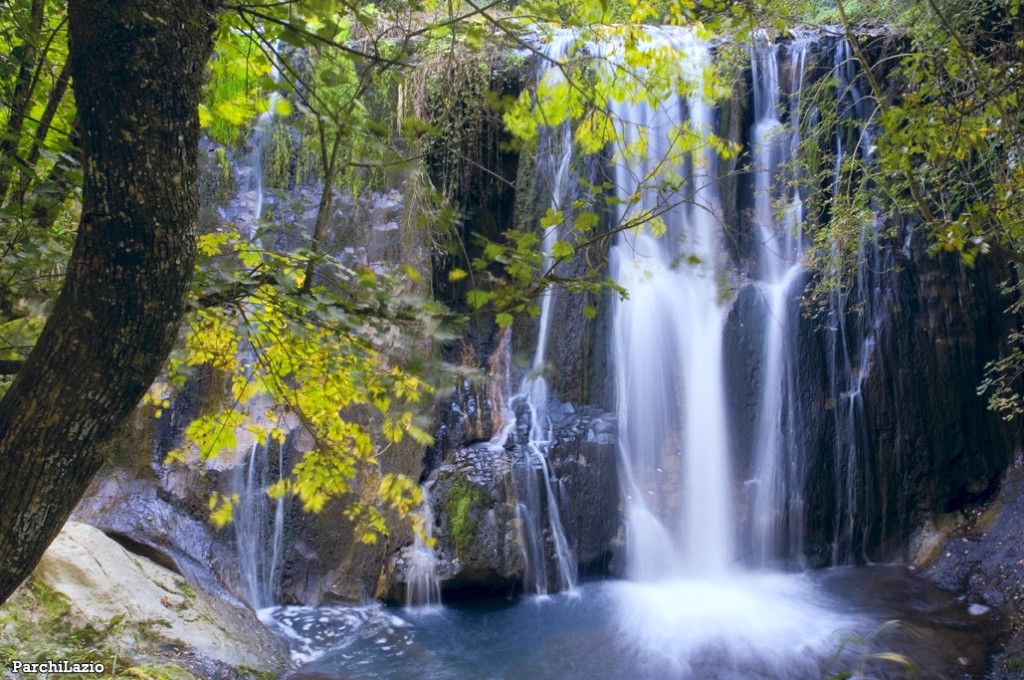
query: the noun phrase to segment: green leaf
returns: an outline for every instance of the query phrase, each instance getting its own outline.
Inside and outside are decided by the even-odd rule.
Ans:
[[[590,211],[585,211],[576,215],[574,222],[575,229],[584,234],[597,226],[599,221],[599,217],[596,212]]]
[[[556,211],[553,209],[548,209],[545,215],[541,218],[540,223],[542,228],[546,229],[560,225],[563,221],[563,217],[561,211]]]
[[[319,74],[320,81],[325,85],[330,87],[344,85],[350,83],[352,80],[351,76],[345,71],[325,70]]]
[[[565,241],[556,241],[551,248],[551,255],[556,259],[562,260],[571,258],[575,252],[573,245]]]
[[[475,309],[479,309],[495,298],[495,296],[493,292],[475,289],[468,292],[466,297],[467,301],[471,308]]]
[[[511,314],[505,313],[498,313],[495,318],[496,322],[500,328],[504,328],[510,326],[513,322],[513,318]]]

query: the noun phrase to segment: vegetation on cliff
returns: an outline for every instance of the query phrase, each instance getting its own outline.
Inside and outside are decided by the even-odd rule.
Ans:
[[[328,248],[328,230],[343,192],[356,199],[394,169],[450,153],[438,167],[452,180],[452,159],[466,163],[465,137],[403,105],[391,116],[370,115],[393,93],[411,101],[417,61],[462,77],[442,83],[498,111],[516,149],[530,150],[543,130],[567,122],[579,154],[604,154],[623,132],[604,104],[608,99],[656,101],[672,94],[720,99],[731,86],[722,73],[693,75],[670,51],[652,47],[639,23],[695,24],[703,36],[727,32],[742,42],[756,30],[781,31],[806,21],[837,20],[851,42],[874,108],[874,165],[860,168],[833,207],[851,216],[850,229],[831,232],[819,247],[856,257],[861,248],[841,248],[866,206],[882,205],[894,221],[908,218],[938,249],[959,252],[968,263],[993,252],[1017,262],[1024,251],[1020,172],[1021,98],[1019,2],[921,0],[910,4],[734,3],[727,0],[610,3],[534,1],[499,5],[365,5],[317,0],[294,2],[133,4],[15,0],[0,21],[0,85],[3,91],[0,144],[0,368],[11,380],[0,405],[0,594],[5,599],[32,568],[103,460],[100,451],[156,377],[176,341],[181,349],[169,363],[169,384],[179,384],[196,365],[212,364],[227,375],[236,403],[198,419],[189,429],[192,448],[178,450],[176,458],[215,456],[261,393],[277,404],[252,433],[262,439],[282,437],[281,417],[294,414],[317,443],[274,493],[295,493],[311,511],[355,488],[363,471],[378,484],[379,503],[351,506],[369,541],[385,529],[382,508],[410,511],[420,499],[414,480],[377,474],[379,457],[405,436],[425,444],[431,437],[418,409],[431,391],[422,341],[449,337],[474,315],[489,315],[504,327],[518,314],[537,314],[537,295],[553,284],[575,293],[608,289],[603,255],[611,233],[644,227],[660,232],[659,210],[612,205],[604,186],[586,184],[587,197],[543,216],[536,230],[511,230],[462,249],[465,263],[446,274],[466,295],[454,312],[429,299],[429,270],[348,260]],[[323,188],[307,231],[263,221],[250,233],[230,226],[196,234],[199,123],[224,149],[242,141],[255,115],[276,114],[273,182],[290,188],[315,175]],[[578,47],[592,40],[621,45],[620,59],[569,49],[552,75],[530,91],[484,93],[493,60],[469,56],[498,39],[541,60],[533,35],[538,26],[571,27]],[[876,18],[908,35],[895,77],[909,86],[897,94],[883,89],[879,75],[891,65],[871,61],[852,24]],[[994,365],[986,383],[994,406],[1016,414],[1024,355],[1018,347]],[[458,212],[449,183],[418,184],[432,206],[429,240],[451,241]],[[736,153],[733,143],[685,125],[673,133],[667,161],[710,143],[724,158]],[[676,202],[682,180],[665,163],[640,180]],[[581,256],[588,263],[579,276],[561,276],[559,264]],[[227,520],[233,498],[210,499],[216,519]],[[617,151],[626,158],[648,144],[642,134]],[[639,87],[624,84],[623,71],[646,73]],[[435,95],[424,112],[451,117]],[[169,398],[161,384],[147,397],[159,407]],[[538,232],[557,231],[545,258]],[[1011,303],[1022,298],[1011,280]]]

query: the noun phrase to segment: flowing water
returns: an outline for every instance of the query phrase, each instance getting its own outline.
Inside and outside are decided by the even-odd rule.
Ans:
[[[871,538],[864,533],[858,534],[858,527],[872,526],[873,505],[869,500],[875,495],[870,487],[876,475],[866,466],[869,435],[866,424],[862,387],[870,374],[880,332],[886,318],[881,302],[883,287],[887,285],[887,274],[895,270],[890,258],[874,240],[878,227],[877,218],[863,220],[859,238],[864,247],[865,263],[858,268],[850,285],[831,293],[829,298],[828,373],[831,393],[836,396],[832,411],[835,432],[833,536],[831,561],[834,565],[864,558]],[[836,127],[836,157],[832,196],[842,196],[849,184],[864,181],[857,164],[870,163],[873,151],[870,102],[863,95],[851,46],[843,39],[834,51],[833,70],[841,124]]]
[[[756,284],[765,303],[763,377],[754,444],[755,469],[751,545],[753,562],[759,566],[801,566],[803,559],[803,531],[805,504],[802,497],[805,462],[799,458],[795,434],[798,393],[796,372],[800,358],[796,354],[790,313],[801,293],[793,284],[802,282],[803,206],[796,171],[784,166],[797,158],[800,146],[800,98],[806,66],[807,42],[798,40],[786,48],[790,78],[789,123],[785,126],[781,123],[778,55],[781,48],[762,39],[752,45],[754,124],[754,162],[755,188],[753,221],[760,235],[758,253],[760,277]]]
[[[714,211],[718,198],[714,175],[716,160],[709,146],[685,149],[680,123],[687,122],[692,130],[706,133],[712,126],[711,104],[698,97],[670,96],[655,107],[646,102],[611,105],[612,115],[626,123],[625,145],[645,134],[646,155],[638,164],[617,160],[615,193],[623,220],[630,212],[661,211],[667,233],[659,238],[648,229],[621,232],[609,254],[611,277],[628,292],[628,300],[615,299],[613,315],[613,362],[615,366],[621,476],[626,500],[628,577],[643,581],[686,574],[720,575],[733,560],[734,521],[731,510],[727,431],[722,372],[722,337],[725,315],[715,274],[721,230]],[[689,32],[657,32],[651,40],[673,47],[689,64],[688,73],[699,74],[710,61],[709,47]],[[680,173],[689,200],[667,205],[658,186],[665,171]],[[675,168],[663,166],[658,159],[675,158]]]
[[[651,47],[675,51],[689,85],[657,101],[611,103],[611,114],[623,123],[625,138],[612,158],[618,224],[651,210],[663,214],[664,235],[647,226],[618,233],[609,251],[610,274],[629,298],[612,302],[611,344],[625,530],[625,579],[576,586],[571,593],[423,609],[367,606],[266,609],[260,616],[288,642],[307,677],[470,679],[806,679],[828,677],[907,678],[894,653],[905,654],[924,678],[982,677],[997,624],[984,613],[892,566],[782,572],[803,568],[806,466],[797,442],[800,357],[793,336],[802,271],[804,205],[793,160],[800,151],[800,110],[810,42],[798,40],[784,47],[755,39],[751,51],[754,99],[751,161],[751,228],[757,241],[756,264],[747,275],[763,301],[758,323],[764,336],[749,480],[737,480],[731,463],[724,348],[729,279],[718,174],[721,162],[714,149],[686,133],[718,129],[717,111],[702,95],[711,47],[688,30],[649,29]],[[544,374],[550,330],[550,294],[541,300],[539,332],[531,369],[517,389],[507,388],[506,426],[490,444],[504,447],[511,437],[530,461],[530,486],[519,490],[521,538],[527,563],[526,591],[541,594],[574,586],[575,565],[558,516],[557,486],[546,461],[552,400]],[[859,385],[869,370],[878,317],[863,313],[855,333],[844,327],[849,299],[832,300],[828,374],[839,400],[831,409],[837,435],[835,563],[855,555],[853,521],[841,513],[858,513],[863,481],[858,470]],[[566,129],[549,134],[542,166],[552,185],[552,209],[563,208],[571,148]],[[833,69],[849,118],[865,120],[847,45],[839,43]],[[869,160],[870,128],[858,125],[858,149],[836,136],[836,191],[850,154]],[[869,272],[858,281],[856,302],[870,301],[880,284]],[[750,524],[742,538],[736,510],[746,493]],[[590,53],[616,59],[614,45],[590,45]],[[572,42],[564,40],[547,48],[557,59]],[[547,266],[553,229],[542,240]]]
[[[272,499],[267,495],[267,488],[281,479],[286,470],[287,453],[290,449],[290,440],[282,444],[272,443],[254,444],[245,463],[234,471],[231,490],[240,498],[232,514],[242,582],[250,605],[256,610],[279,603],[280,572],[284,546],[285,496]],[[278,93],[273,92],[268,99],[266,111],[261,114],[253,128],[249,141],[250,151],[239,169],[240,185],[246,186],[246,203],[250,210],[238,216],[246,237],[259,245],[258,235],[265,202],[263,157],[265,147],[269,142],[268,134],[271,130]],[[249,347],[245,364],[251,372],[256,359]],[[275,67],[272,75],[276,81],[280,75]]]
[[[545,375],[554,289],[550,289],[541,296],[537,338],[531,366],[515,393],[505,397],[504,426],[491,443],[502,450],[513,438],[516,450],[524,454],[525,475],[517,493],[520,501],[516,509],[519,531],[518,542],[522,547],[526,571],[524,586],[527,592],[544,595],[551,590],[569,590],[575,586],[577,578],[576,563],[560,516],[557,480],[553,478],[547,456],[552,440],[552,427],[548,412],[551,396]],[[539,173],[547,184],[551,199],[550,210],[568,215],[566,202],[572,146],[572,129],[567,124],[543,134]],[[549,227],[541,237],[542,271],[546,272],[553,266],[552,247],[559,237],[558,227]],[[574,41],[571,34],[563,33],[547,44],[544,54],[548,60],[562,59]],[[549,553],[553,558],[554,574],[549,574]],[[510,352],[510,344],[506,342],[504,350]]]
[[[291,443],[287,439],[285,444],[255,444],[245,464],[236,468],[232,486],[240,499],[233,512],[233,522],[240,565],[241,579],[250,605],[255,609],[265,608],[279,602],[280,571],[284,545],[285,502],[283,497],[271,499],[265,490],[280,478]]]
[[[422,484],[423,501],[420,510],[421,518],[414,538],[414,542],[406,555],[408,564],[406,576],[406,607],[420,606],[433,607],[441,604],[441,592],[440,583],[437,573],[437,553],[433,545],[433,530],[434,520],[431,505],[430,487],[432,483]]]

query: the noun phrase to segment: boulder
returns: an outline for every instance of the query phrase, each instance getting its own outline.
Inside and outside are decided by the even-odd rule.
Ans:
[[[207,659],[234,667],[244,667],[264,672],[279,672],[287,662],[287,652],[283,644],[263,626],[250,610],[230,604],[188,584],[180,575],[141,556],[130,553],[98,529],[82,523],[69,521],[47,551],[33,577],[70,599],[69,615],[76,625],[96,624],[120,616],[124,616],[127,649],[136,649],[142,635],[153,638],[159,643],[192,650]]]
[[[504,447],[489,442],[454,449],[436,472],[431,492],[433,525],[432,533],[436,540],[437,576],[447,596],[507,593],[522,588],[531,578],[528,555],[533,551],[523,544],[529,532],[523,513],[535,506],[531,524],[540,532],[548,591],[558,589],[557,568],[547,492],[536,487],[529,477],[538,473],[521,433],[512,433]],[[618,566],[614,559],[621,550],[622,536],[619,482],[617,475],[615,417],[595,407],[576,408],[567,403],[549,411],[555,430],[547,455],[550,480],[563,533],[581,575],[588,577],[609,575]],[[404,601],[406,569],[410,563],[409,548],[401,548],[391,556],[384,595],[389,600]]]
[[[1024,534],[1024,461],[1018,459],[1005,476],[998,496],[989,503],[979,504],[938,517],[918,532],[913,541],[915,564],[925,578],[943,588],[960,594],[974,611],[995,610],[1013,632],[1012,636],[994,659],[990,677],[1000,680],[1024,680],[1024,546],[1019,538]]]

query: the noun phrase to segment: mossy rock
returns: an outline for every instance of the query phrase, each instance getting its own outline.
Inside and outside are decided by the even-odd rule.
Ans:
[[[465,478],[458,478],[449,490],[444,506],[447,517],[456,554],[460,559],[464,559],[471,551],[476,540],[478,525],[475,508],[483,508],[486,500],[480,488]]]

